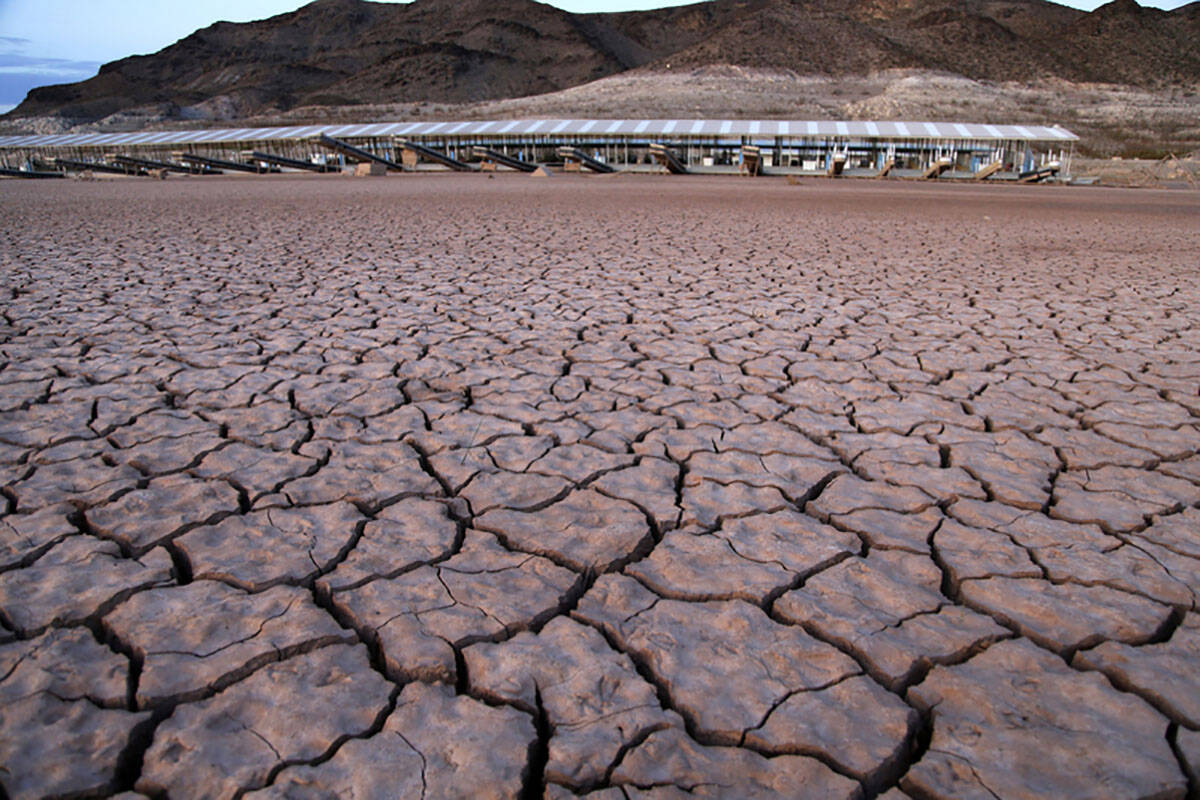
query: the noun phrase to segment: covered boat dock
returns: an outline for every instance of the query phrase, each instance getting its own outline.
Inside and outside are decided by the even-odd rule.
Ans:
[[[380,162],[397,171],[477,168],[482,159],[503,170],[520,165],[556,165],[573,162],[597,172],[635,171],[683,174],[817,175],[835,177],[899,177],[937,179],[1039,180],[1069,175],[1076,135],[1059,126],[945,122],[729,120],[610,120],[542,119],[438,122],[396,122],[256,128],[0,136],[0,166],[8,170],[42,172],[48,164],[69,172],[94,166],[98,172],[136,160],[215,166],[214,161],[240,166],[252,174],[274,168],[336,170],[366,160]],[[747,170],[746,153],[754,154],[757,163]]]

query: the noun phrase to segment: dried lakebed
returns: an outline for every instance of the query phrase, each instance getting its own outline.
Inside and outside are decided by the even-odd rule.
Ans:
[[[1196,792],[1200,755],[1200,315],[1198,194],[1080,189],[651,178],[400,176],[372,181],[319,177],[0,185],[0,783],[10,798],[119,794],[178,798],[475,797],[1170,798]]]

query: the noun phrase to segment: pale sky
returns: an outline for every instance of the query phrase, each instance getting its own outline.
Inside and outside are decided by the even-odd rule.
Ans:
[[[306,0],[0,0],[0,114],[23,100],[27,91],[35,86],[78,81],[95,75],[101,64],[131,55],[154,53],[198,29],[221,20],[240,22],[261,19],[296,9]],[[574,12],[619,11],[681,5],[695,0],[556,0],[550,4]],[[1184,5],[1186,0],[1143,0],[1141,4],[1169,9]],[[1089,10],[1103,4],[1094,0],[1077,0],[1063,4]]]

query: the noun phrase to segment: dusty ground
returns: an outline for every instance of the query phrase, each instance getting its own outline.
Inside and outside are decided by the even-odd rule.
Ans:
[[[1167,157],[1160,159],[1109,159],[1077,158],[1072,160],[1071,171],[1076,178],[1082,177],[1093,178],[1102,185],[1138,188],[1183,188],[1200,189],[1200,158],[1193,157],[1184,159]]]
[[[1184,797],[1200,768],[1200,293],[1195,278],[1200,194],[1174,191],[617,177],[400,176],[370,181],[328,176],[1,184],[0,478],[0,781],[11,798],[130,791],[169,797],[713,797]]]

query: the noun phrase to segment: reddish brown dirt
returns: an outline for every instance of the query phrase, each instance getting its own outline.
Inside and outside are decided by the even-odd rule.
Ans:
[[[179,179],[0,184],[0,782],[10,798],[131,791],[175,797],[679,797],[1184,797],[1200,763],[1200,678],[1200,325],[1195,253],[1200,252],[1200,194],[1178,191],[693,178],[500,175]]]

